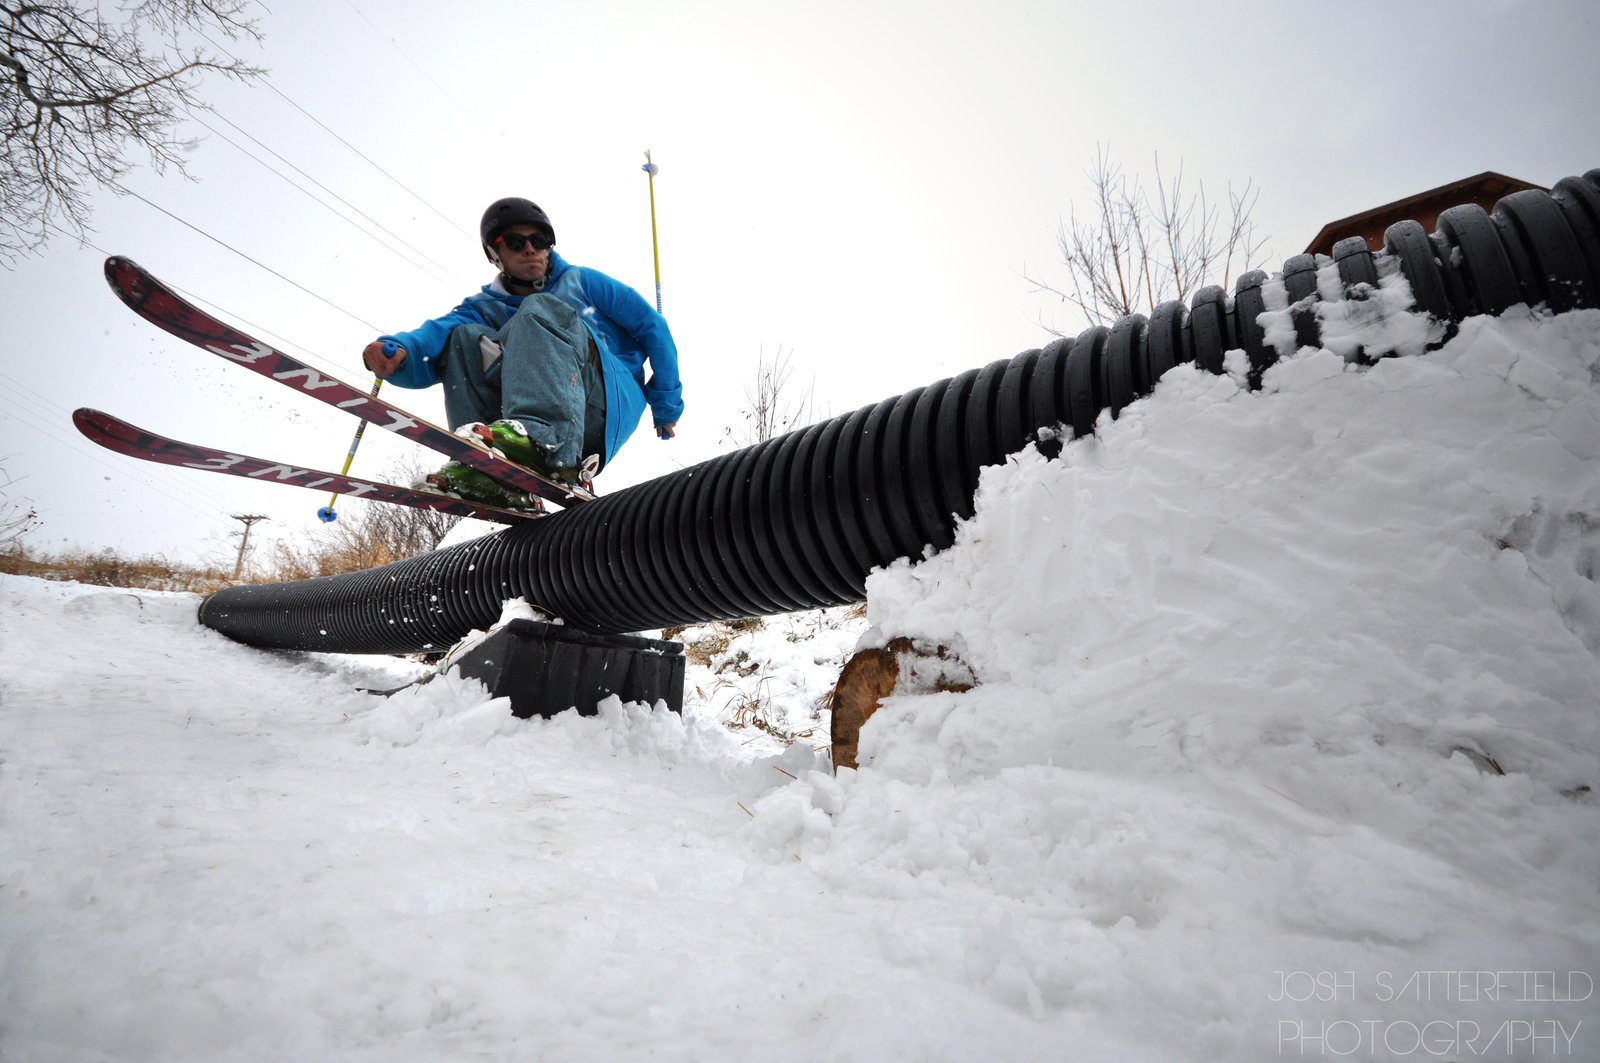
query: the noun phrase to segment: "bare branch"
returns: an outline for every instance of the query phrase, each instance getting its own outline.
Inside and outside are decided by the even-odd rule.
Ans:
[[[763,347],[758,356],[755,378],[744,390],[748,405],[742,416],[746,422],[744,431],[737,436],[731,427],[726,430],[728,436],[745,446],[766,441],[810,422],[813,405],[813,387],[807,387],[803,394],[796,395],[791,380],[793,372],[792,352],[785,352],[781,346],[769,362]]]
[[[277,542],[269,565],[276,579],[301,579],[367,569],[433,551],[462,518],[434,511],[379,503],[363,504],[365,508],[339,503],[339,520],[321,527],[313,540],[298,545],[284,542]],[[416,458],[398,460],[385,475],[395,483],[410,483],[421,477],[426,469]]]
[[[1183,300],[1208,283],[1228,284],[1236,264],[1241,272],[1255,267],[1264,241],[1257,238],[1250,218],[1259,194],[1250,183],[1236,196],[1230,185],[1227,210],[1207,196],[1203,181],[1190,193],[1182,160],[1168,181],[1158,155],[1154,159],[1153,200],[1136,174],[1130,176],[1103,145],[1086,173],[1094,204],[1087,222],[1071,207],[1068,221],[1058,227],[1057,246],[1068,280],[1063,285],[1024,275],[1039,290],[1078,308],[1091,324],[1104,324],[1171,300]]]
[[[185,176],[183,152],[194,142],[173,137],[173,129],[189,111],[207,107],[197,91],[201,81],[212,74],[246,82],[265,72],[233,56],[189,43],[187,37],[214,31],[231,40],[260,40],[260,31],[249,15],[255,0],[142,0],[117,23],[107,22],[91,0],[30,3],[0,0],[0,128],[5,150],[0,165],[0,257],[9,262],[46,244],[50,232],[61,227],[81,238],[87,230],[89,193],[94,186],[115,187],[140,154],[158,173],[170,166]]]
[[[25,500],[11,496],[11,489],[16,482],[0,464],[0,554],[10,554],[22,550],[24,537],[39,524],[36,509]]]

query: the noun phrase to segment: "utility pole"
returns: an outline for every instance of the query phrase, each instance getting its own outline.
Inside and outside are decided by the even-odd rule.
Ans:
[[[240,577],[252,525],[257,522],[270,519],[264,515],[240,514],[234,514],[231,518],[242,522],[245,526],[237,559],[233,578],[236,582]]]

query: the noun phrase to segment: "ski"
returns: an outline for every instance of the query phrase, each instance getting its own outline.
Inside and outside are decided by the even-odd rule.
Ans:
[[[102,411],[82,407],[73,413],[73,423],[84,436],[102,447],[127,456],[168,465],[317,490],[336,491],[342,496],[401,505],[509,524],[543,517],[543,511],[519,511],[480,504],[437,492],[379,482],[280,463],[171,439],[138,427]]]
[[[591,491],[559,484],[508,460],[499,452],[415,416],[381,398],[328,375],[240,331],[191,304],[133,261],[114,255],[105,262],[106,278],[120,299],[143,318],[175,336],[263,376],[482,471],[498,481],[565,506],[595,500]]]

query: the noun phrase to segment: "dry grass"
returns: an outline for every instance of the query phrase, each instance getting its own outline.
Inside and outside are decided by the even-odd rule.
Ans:
[[[278,542],[266,565],[275,580],[295,580],[367,570],[434,550],[460,518],[432,511],[390,505],[372,504],[355,514],[323,527],[316,538],[296,544]],[[421,472],[403,469],[397,483],[413,482]]]
[[[159,556],[125,557],[111,550],[70,552],[46,555],[20,549],[0,554],[0,574],[24,575],[50,580],[122,588],[188,592],[206,595],[232,585],[294,580],[361,570],[409,557],[384,543],[359,535],[345,535],[301,546],[277,543],[264,563],[254,561],[240,578],[234,580],[232,566],[225,567],[185,564]]]
[[[63,582],[76,582],[100,586],[209,594],[231,584],[231,573],[218,568],[187,565],[158,556],[126,558],[110,550],[49,555],[35,555],[25,550],[14,550],[0,555],[0,574],[22,575]]]
[[[233,567],[172,561],[160,556],[125,557],[109,549],[48,554],[31,550],[23,537],[26,527],[7,538],[0,534],[0,573],[121,588],[191,592],[206,595],[235,584],[286,581],[365,570],[433,550],[460,518],[431,511],[372,503],[358,508],[295,543],[280,542],[248,562],[243,578],[233,579]],[[422,474],[420,467],[404,461],[385,474],[396,483],[411,483]],[[0,488],[6,482],[0,468]]]
[[[159,556],[125,557],[111,550],[37,554],[22,548],[0,554],[0,573],[120,588],[191,592],[206,595],[232,585],[296,580],[363,570],[413,556],[353,521],[338,530],[333,536],[301,545],[277,543],[265,560],[252,561],[240,579],[234,579],[232,567],[185,564]]]
[[[364,570],[434,550],[460,518],[437,512],[375,503],[341,508],[341,519],[294,544],[279,542],[269,551],[253,551],[242,579],[233,579],[233,565],[197,564],[173,561],[161,556],[125,557],[110,549],[49,554],[31,549],[26,536],[36,520],[32,509],[7,499],[3,489],[9,485],[0,457],[0,574],[23,575],[52,580],[122,588],[188,592],[206,595],[235,584],[286,581]],[[394,483],[412,483],[424,473],[415,459],[394,464],[384,475]]]
[[[272,575],[261,578],[265,580],[297,580],[363,570],[401,560],[410,555],[394,549],[388,544],[359,537],[342,537],[330,542],[316,542],[301,546],[279,542],[266,562]]]
[[[724,653],[732,642],[742,634],[765,627],[765,621],[757,616],[715,621],[704,624],[663,628],[662,638],[671,641],[682,641],[685,647],[685,655],[690,663],[710,666],[715,658]]]

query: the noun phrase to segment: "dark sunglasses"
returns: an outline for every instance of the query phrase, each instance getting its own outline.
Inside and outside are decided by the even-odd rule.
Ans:
[[[525,246],[530,247],[536,252],[545,251],[553,246],[553,242],[544,235],[537,233],[529,235],[508,232],[500,235],[496,238],[496,243],[501,245],[513,252],[521,252]]]

